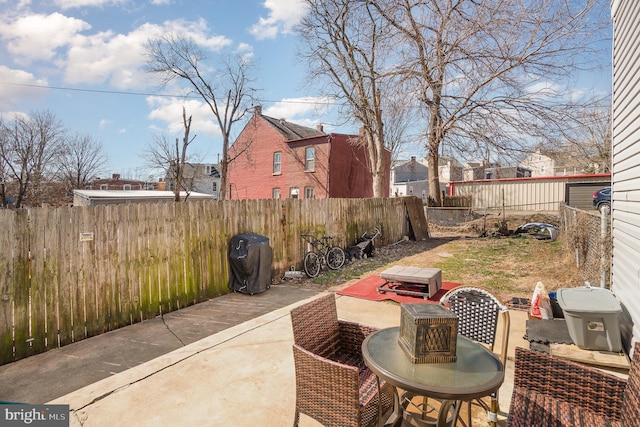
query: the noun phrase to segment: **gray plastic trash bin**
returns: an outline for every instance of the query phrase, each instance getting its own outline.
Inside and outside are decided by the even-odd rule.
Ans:
[[[579,287],[577,288],[563,288],[557,290],[558,302],[563,311],[569,333],[574,343],[581,348],[591,350],[601,350],[613,352],[618,352],[622,350],[619,317],[622,310],[619,302],[610,291],[602,288]]]

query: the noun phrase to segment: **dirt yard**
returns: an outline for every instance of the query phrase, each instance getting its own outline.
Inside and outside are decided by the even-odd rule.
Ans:
[[[535,238],[509,235],[519,226],[531,222],[541,222],[558,225],[558,217],[535,214],[508,217],[504,224],[500,216],[493,216],[476,220],[458,227],[447,228],[430,225],[430,238],[421,242],[407,241],[376,248],[375,258],[354,261],[337,272],[323,271],[315,281],[329,287],[344,287],[372,274],[376,274],[393,265],[406,265],[441,268],[444,280],[485,288],[505,302],[511,301],[513,297],[530,298],[536,283],[542,281],[550,293],[558,288],[579,286],[577,271],[572,256],[565,251],[561,232],[557,241],[541,240]]]

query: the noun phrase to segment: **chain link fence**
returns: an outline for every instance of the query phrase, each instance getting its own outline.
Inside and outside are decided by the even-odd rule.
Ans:
[[[608,212],[601,214],[597,211],[587,211],[575,208],[562,204],[560,208],[561,238],[565,250],[575,255],[575,262],[580,272],[581,280],[588,282],[593,286],[610,288],[610,270],[612,246],[610,216]]]

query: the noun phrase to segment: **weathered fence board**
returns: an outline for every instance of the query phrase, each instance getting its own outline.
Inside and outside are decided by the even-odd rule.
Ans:
[[[272,274],[277,277],[293,266],[300,269],[307,244],[300,238],[301,233],[332,236],[336,245],[344,247],[354,244],[357,237],[374,227],[381,228],[383,235],[377,243],[384,244],[399,240],[408,233],[404,198],[388,199],[253,200],[150,204],[106,205],[91,207],[43,208],[0,212],[0,246],[0,365],[181,308],[228,292],[228,241],[234,234],[250,232],[268,236],[273,251]]]

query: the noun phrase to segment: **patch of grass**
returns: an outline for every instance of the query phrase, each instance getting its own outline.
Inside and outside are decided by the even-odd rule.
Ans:
[[[375,257],[351,262],[339,270],[335,271],[325,269],[313,282],[325,286],[333,286],[366,276],[377,270],[383,270],[394,265],[410,265],[441,268],[443,280],[487,289],[503,300],[507,300],[513,297],[530,297],[537,282],[542,281],[550,292],[560,287],[571,287],[577,284],[578,271],[572,258],[565,253],[561,241],[553,242],[526,237],[464,237],[438,241],[431,245],[415,243],[384,248],[380,248]]]
[[[572,268],[563,264],[562,246],[560,242],[552,242],[522,237],[496,238],[465,239],[454,242],[448,245],[447,249],[453,256],[449,258],[441,259],[433,266],[443,270],[443,280],[457,282],[472,286],[479,286],[501,293],[526,295],[533,290],[535,283],[539,280],[547,284],[549,290],[564,284],[571,276]]]

